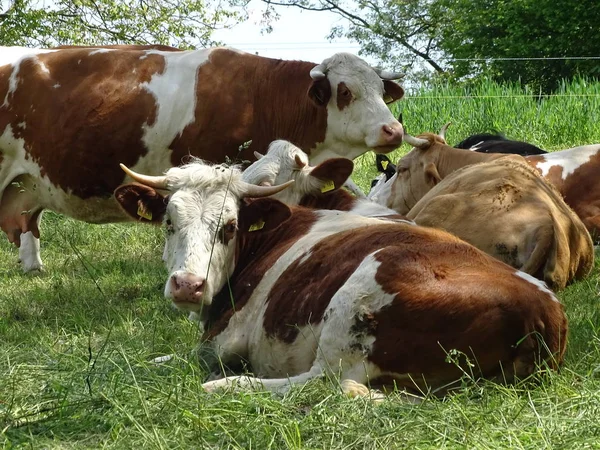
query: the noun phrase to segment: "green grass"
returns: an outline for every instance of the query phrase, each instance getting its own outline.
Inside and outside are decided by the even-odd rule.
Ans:
[[[17,251],[4,239],[0,239],[0,443],[6,448],[159,448],[350,449],[529,448],[600,448],[600,310],[598,264],[589,278],[572,285],[559,294],[570,320],[569,346],[564,367],[536,384],[527,383],[508,387],[486,382],[465,380],[464,390],[444,400],[429,399],[420,405],[407,404],[394,394],[380,405],[341,396],[335,380],[316,380],[281,397],[262,392],[207,395],[200,388],[206,376],[206,366],[191,352],[199,337],[197,326],[171,307],[161,294],[166,275],[162,260],[162,230],[135,224],[94,226],[70,220],[50,212],[44,215],[42,249],[47,271],[41,277],[23,276],[17,263]],[[526,97],[504,98],[464,98],[464,92],[448,88],[407,98],[400,106],[410,132],[437,131],[447,120],[454,123],[448,133],[448,142],[455,143],[472,133],[496,128],[513,138],[526,140],[551,150],[600,141],[599,100],[595,97],[555,97],[540,102]],[[374,155],[366,155],[357,162],[356,181],[366,190],[373,172]],[[478,95],[522,95],[521,90],[488,85],[472,92]],[[598,93],[600,86],[579,83],[564,92]],[[152,358],[175,353],[175,360],[164,364],[151,363]],[[395,156],[406,151],[405,145]]]

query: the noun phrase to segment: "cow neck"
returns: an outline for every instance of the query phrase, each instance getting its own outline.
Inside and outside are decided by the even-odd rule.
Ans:
[[[439,156],[436,167],[442,179],[446,177],[455,171],[465,166],[489,161],[507,155],[480,153],[468,150],[458,149],[448,146],[443,146],[439,151]]]
[[[240,230],[237,237],[236,252],[236,262],[234,272],[218,294],[216,294],[204,320],[205,339],[212,339],[226,327],[233,314],[243,308],[260,282],[264,275],[283,254],[301,237],[306,234],[318,218],[313,210],[291,206],[292,216],[283,224],[277,228],[268,232]]]
[[[357,199],[345,190],[341,189],[338,189],[331,192],[322,194],[313,194],[305,195],[301,200],[299,204],[302,206],[315,209],[323,209],[332,210],[349,211],[356,205]]]
[[[324,141],[327,125],[327,112],[326,107],[317,107],[307,95],[313,81],[310,77],[309,72],[317,64],[301,61],[287,61],[262,58],[265,62],[262,66],[257,67],[254,74],[257,79],[247,85],[254,86],[254,121],[253,146],[256,150],[264,151],[273,139],[286,139],[299,147],[310,155],[310,150],[315,148],[316,144]]]

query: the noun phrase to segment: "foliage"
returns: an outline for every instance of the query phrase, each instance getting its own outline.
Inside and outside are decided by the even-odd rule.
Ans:
[[[297,449],[508,448],[597,448],[600,437],[600,310],[598,306],[598,263],[590,276],[559,293],[569,319],[570,333],[564,369],[533,383],[505,386],[465,378],[465,389],[444,400],[428,399],[421,405],[406,404],[395,394],[378,406],[341,396],[336,380],[315,380],[280,397],[265,392],[205,394],[200,387],[207,375],[202,356],[198,359],[191,351],[200,338],[197,326],[167,304],[162,294],[167,275],[162,260],[162,230],[138,224],[89,225],[46,212],[42,224],[42,253],[48,268],[42,277],[23,276],[17,263],[17,250],[1,237],[0,243],[0,445],[4,448],[115,448]],[[494,129],[552,150],[600,141],[600,85],[581,80],[563,86],[559,96],[539,98],[514,86],[501,86],[491,83],[469,88],[443,87],[411,94],[398,105],[412,134],[437,129],[449,119],[454,122],[447,135],[455,143],[469,133]],[[357,164],[356,180],[364,188],[368,187],[375,157],[368,153]],[[176,355],[170,362],[155,364],[152,359],[165,354]]]
[[[484,76],[497,81],[520,81],[531,88],[547,93],[555,89],[562,79],[571,79],[575,76],[600,77],[600,66],[597,60],[584,57],[600,57],[600,35],[594,31],[600,21],[600,4],[594,0],[393,0],[263,0],[268,6],[283,5],[318,11],[330,11],[346,19],[345,24],[333,28],[330,38],[344,36],[361,44],[361,54],[371,56],[396,69],[408,70],[419,81],[430,77],[433,69],[436,78],[461,80]],[[584,59],[561,59],[565,57],[575,57]]]
[[[183,48],[211,45],[211,33],[218,28],[232,26],[245,17],[240,9],[224,9],[227,5],[218,0],[212,6],[203,0],[54,0],[49,7],[39,0],[0,0],[0,6],[5,11],[0,16],[0,45],[14,45],[48,47],[64,44],[86,44],[90,45],[113,44],[163,44]]]
[[[565,57],[600,57],[600,36],[596,31],[600,18],[600,3],[594,0],[437,0],[432,4],[438,17],[443,17],[440,28],[439,48],[454,59],[452,63],[455,78],[467,77],[479,73],[485,74],[497,81],[520,81],[536,90],[550,92],[558,87],[561,79],[570,79],[577,75],[600,77],[600,67],[598,59],[561,59]]]

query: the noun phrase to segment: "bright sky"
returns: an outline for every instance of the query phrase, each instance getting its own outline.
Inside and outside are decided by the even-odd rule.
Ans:
[[[265,5],[259,0],[252,0],[248,8],[250,17],[248,21],[229,30],[220,30],[213,34],[213,39],[223,41],[227,45],[248,52],[257,53],[262,56],[285,59],[296,59],[314,62],[320,62],[326,58],[338,52],[347,52],[358,54],[360,47],[357,43],[351,42],[344,38],[329,42],[326,38],[333,26],[342,24],[343,20],[338,15],[328,12],[319,12],[307,11],[292,7],[277,7],[281,18],[272,24],[274,30],[269,34],[260,32],[263,27],[260,23],[262,11]]]

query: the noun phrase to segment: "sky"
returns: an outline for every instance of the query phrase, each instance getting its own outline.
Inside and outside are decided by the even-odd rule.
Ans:
[[[252,0],[248,7],[250,18],[244,23],[240,24],[229,30],[219,30],[212,35],[213,39],[221,41],[227,45],[248,52],[257,53],[262,56],[285,59],[296,59],[314,62],[320,62],[326,58],[338,52],[349,52],[357,55],[360,47],[356,42],[351,42],[344,38],[329,42],[326,38],[333,26],[343,24],[343,20],[335,13],[306,11],[293,7],[277,7],[281,19],[272,24],[273,30],[270,34],[260,32],[263,27],[260,23],[262,11],[264,4],[259,0]]]

